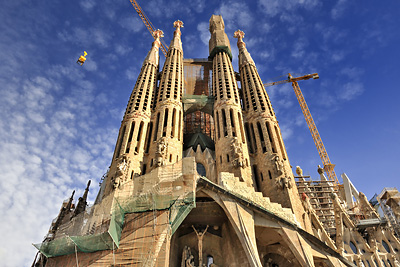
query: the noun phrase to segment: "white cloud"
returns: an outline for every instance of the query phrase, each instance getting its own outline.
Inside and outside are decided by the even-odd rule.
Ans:
[[[319,1],[317,0],[263,0],[258,0],[258,4],[263,12],[270,16],[275,16],[279,14],[283,14],[285,12],[292,11],[300,7],[301,7],[308,10],[312,9],[320,5]]]
[[[80,1],[79,3],[83,9],[87,12],[93,11],[92,10],[93,8],[96,4],[97,3],[93,0],[82,0],[84,1]]]
[[[331,12],[331,16],[333,19],[337,19],[341,17],[343,15],[346,8],[347,2],[347,0],[338,0],[338,1],[332,9]]]
[[[349,82],[345,84],[339,90],[338,95],[339,99],[340,99],[348,101],[353,99],[358,96],[362,94],[364,90],[364,87],[362,83],[360,82]]]
[[[209,24],[208,22],[202,22],[197,25],[197,29],[200,33],[200,38],[204,45],[208,45],[209,39],[210,39]]]
[[[249,8],[246,3],[241,2],[229,1],[221,4],[219,8],[214,13],[218,15],[222,15],[225,25],[227,31],[237,30],[238,28],[242,28],[246,29],[248,27],[252,26],[254,22],[253,16]]]

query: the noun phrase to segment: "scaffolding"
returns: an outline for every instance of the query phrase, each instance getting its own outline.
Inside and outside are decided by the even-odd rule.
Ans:
[[[119,247],[121,242],[132,242],[137,253],[126,255],[119,251],[118,263],[135,261],[140,266],[153,266],[150,262],[163,260],[157,256],[166,241],[176,230],[187,215],[195,206],[195,186],[197,175],[194,158],[186,158],[176,163],[160,167],[145,175],[126,181],[113,193],[102,199],[100,203],[93,205],[88,212],[84,212],[64,223],[58,228],[53,240],[33,245],[48,258],[81,252],[85,253],[108,250],[113,250]],[[131,227],[137,230],[135,236],[130,235],[121,238],[122,230]],[[91,256],[86,253],[87,257],[80,255],[80,261],[88,260]]]
[[[296,176],[296,183],[300,196],[304,193],[310,198],[310,202],[318,217],[324,228],[329,235],[332,236],[336,234],[334,211],[334,207],[333,202],[331,196],[333,194],[338,194],[337,188],[332,181],[316,180],[312,180],[310,176]]]

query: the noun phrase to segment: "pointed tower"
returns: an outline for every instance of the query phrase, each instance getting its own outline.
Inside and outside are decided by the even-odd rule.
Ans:
[[[138,78],[130,97],[120,129],[111,165],[107,177],[107,181],[105,188],[104,195],[108,195],[113,189],[117,188],[128,179],[133,179],[134,176],[140,175],[145,172],[146,166],[143,161],[145,150],[144,141],[146,137],[145,135],[149,128],[151,113],[151,104],[153,100],[154,91],[156,87],[159,61],[159,56],[160,38],[164,34],[160,29],[154,32],[155,40],[152,45],[152,47],[144,61]]]
[[[304,212],[295,183],[294,178],[283,142],[279,126],[269,99],[254,62],[246,48],[246,46],[242,39],[245,36],[243,31],[237,30],[233,36],[238,39],[237,43],[239,50],[239,69],[243,94],[243,107],[245,115],[245,127],[249,142],[249,148],[250,152],[254,158],[253,165],[253,171],[257,186],[260,191],[274,202],[280,203],[284,207],[291,208],[300,222]]]
[[[244,132],[242,113],[237,83],[231,62],[232,57],[231,53],[229,40],[224,30],[224,22],[221,16],[213,15],[210,20],[210,28],[211,38],[209,42],[209,47],[210,57],[213,61],[213,93],[215,97],[214,108],[214,114],[216,126],[216,134],[215,145],[217,172],[231,172],[242,181],[245,181],[249,186],[253,186],[253,183],[246,139]]]
[[[177,20],[174,23],[175,30],[173,39],[169,47],[161,76],[160,84],[154,100],[155,104],[151,122],[149,139],[147,141],[146,150],[149,148],[148,164],[150,169],[164,165],[174,163],[178,161],[182,158],[183,142],[183,110],[182,105],[183,83],[183,54],[180,28],[184,26],[182,21]]]

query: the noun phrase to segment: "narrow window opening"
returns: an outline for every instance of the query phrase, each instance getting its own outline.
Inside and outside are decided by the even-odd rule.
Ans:
[[[260,138],[261,144],[263,151],[263,153],[267,152],[267,151],[264,138],[261,125],[260,122],[257,122],[257,126],[258,132]]]
[[[272,177],[271,172],[272,171],[268,170],[269,179],[272,180]]]
[[[135,151],[137,154],[139,151],[139,150],[141,143],[142,135],[143,123],[144,125],[143,120],[140,124],[139,129],[137,135],[137,141]]]
[[[172,162],[172,154],[170,154],[169,161]]]
[[[265,180],[264,179],[263,176],[263,174],[264,173],[260,172],[261,181]]]
[[[132,170],[131,173],[130,179],[131,179],[132,181],[133,177],[134,172]]]
[[[126,127],[127,126],[124,126],[121,132],[120,139],[118,143],[116,157],[117,159],[120,156],[120,152],[121,148],[125,133]]]
[[[248,142],[249,151],[250,153],[254,153],[253,141],[250,137],[250,130],[249,123],[246,122],[245,125],[245,131]]]
[[[238,114],[238,117],[240,130],[242,141],[242,143],[245,144],[245,140],[246,140],[244,132],[244,129],[241,116],[240,112],[238,112],[237,116]]]
[[[153,165],[153,159],[151,159],[150,166],[151,168]]]
[[[232,132],[233,137],[237,136],[236,135],[236,132],[234,120],[233,110],[231,108],[230,111],[230,118],[231,122]]]
[[[230,162],[229,155],[228,153],[227,156],[227,162]]]
[[[285,161],[286,159],[286,155],[282,141],[282,140],[279,134],[278,129],[275,125],[275,129],[276,135],[277,136],[281,151],[282,156]]]
[[[151,121],[150,124],[147,130],[147,132],[146,137],[147,135],[146,142],[146,146],[145,153],[148,153],[149,151],[149,149],[151,141],[152,130],[153,124]]]
[[[219,115],[217,110],[216,114],[217,122],[217,134],[219,140],[220,138],[220,128]]]
[[[276,147],[272,134],[271,130],[270,125],[267,121],[266,123],[267,131],[269,138],[270,144],[271,142],[272,151],[273,153],[277,153]]]
[[[180,110],[179,113],[179,117],[178,115],[179,120],[178,127],[178,139],[180,142],[181,138],[181,130],[182,114]]]
[[[222,120],[223,126],[224,136],[228,136],[227,125],[225,110],[223,108],[222,110]]]
[[[127,144],[126,148],[125,153],[129,153],[130,148],[130,144],[132,140],[134,130],[135,126],[135,122],[133,121],[131,124],[131,126],[129,135]]]
[[[165,112],[164,120],[163,129],[163,135],[165,138],[167,133],[168,117],[168,109],[166,109]]]
[[[160,113],[157,113],[157,116],[155,124],[155,128],[153,141],[156,141],[157,140],[158,130],[160,117]]]
[[[222,156],[220,156],[220,163],[222,163]]]
[[[254,125],[252,124],[250,124],[251,127],[250,128],[252,137],[254,144],[254,152],[257,152],[257,141],[255,136]]]
[[[171,137],[173,138],[175,137],[175,133],[176,117],[176,110],[174,107],[173,111],[172,120],[172,124]]]

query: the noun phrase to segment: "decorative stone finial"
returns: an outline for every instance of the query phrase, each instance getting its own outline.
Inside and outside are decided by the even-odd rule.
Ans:
[[[162,30],[158,29],[154,31],[153,32],[153,36],[155,39],[156,40],[162,37],[164,37],[164,34]]]
[[[173,25],[173,26],[178,30],[183,27],[183,22],[179,20],[178,20],[174,22]]]
[[[245,47],[245,44],[242,39],[244,38],[245,33],[243,31],[239,30],[238,30],[234,32],[234,36],[233,37],[238,39],[237,45],[239,49]]]

